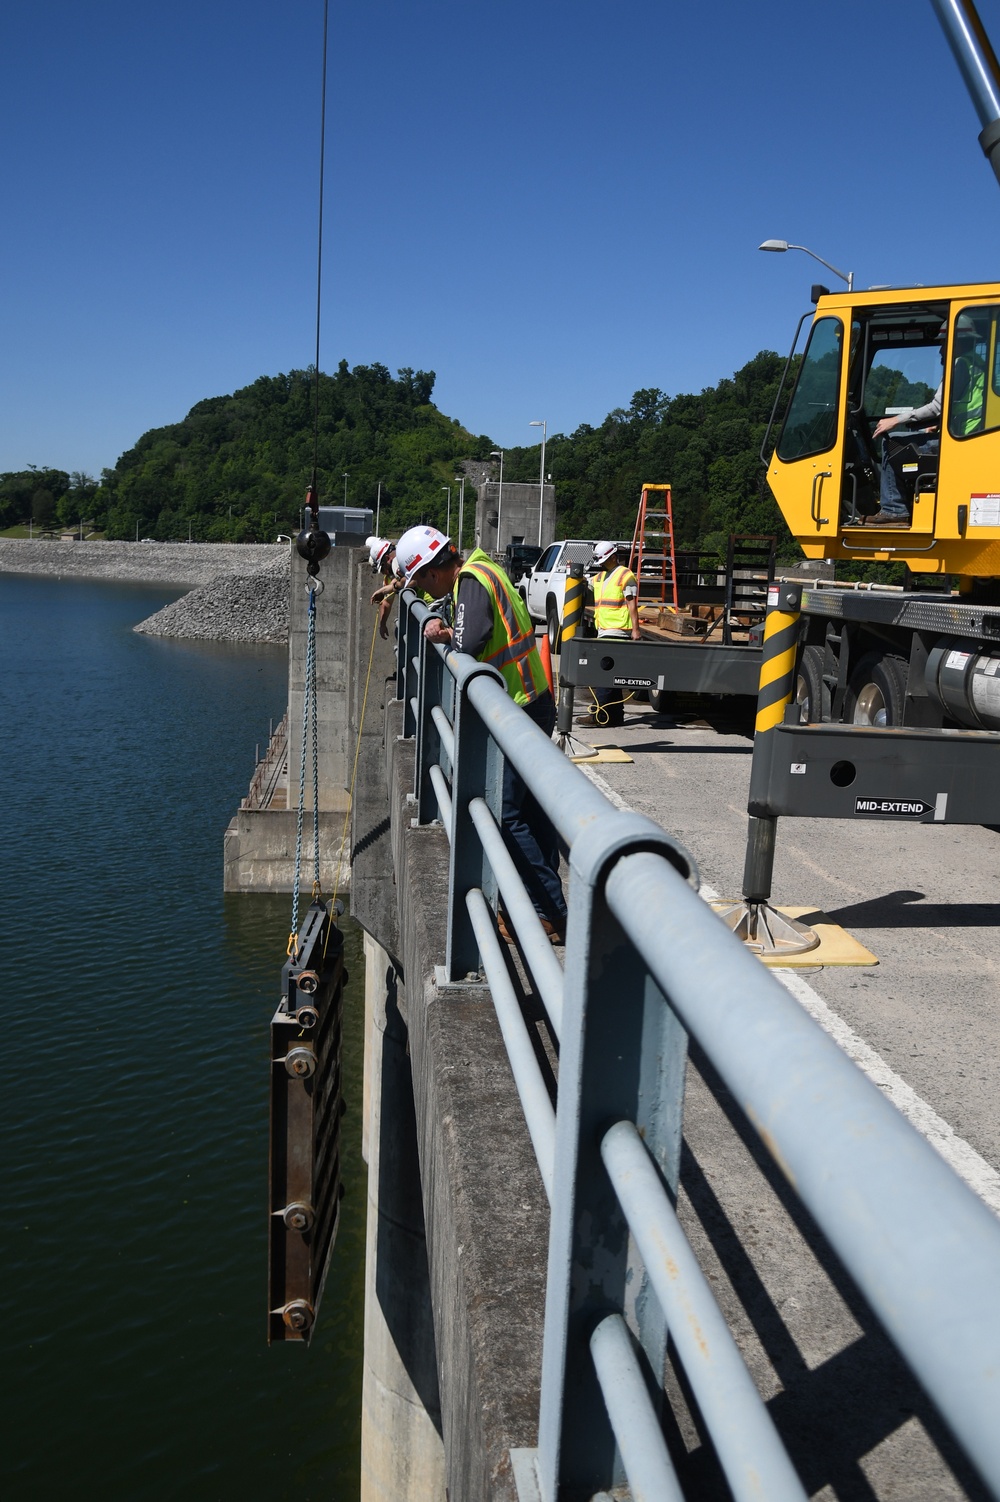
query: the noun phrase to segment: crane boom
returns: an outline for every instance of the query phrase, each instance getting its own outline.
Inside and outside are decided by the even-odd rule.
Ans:
[[[1000,182],[1000,69],[995,52],[972,0],[932,0],[932,4],[941,24],[981,123],[980,144]]]

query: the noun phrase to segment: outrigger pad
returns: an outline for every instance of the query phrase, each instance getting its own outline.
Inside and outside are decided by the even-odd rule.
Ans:
[[[326,902],[313,901],[299,932],[297,957],[288,961],[282,971],[282,999],[271,1021],[271,1099],[270,1120],[268,1344],[280,1341],[309,1342],[319,1310],[323,1287],[338,1227],[341,1186],[340,1122],[342,1114],[342,1000],[347,977],[343,965],[343,937]]]
[[[780,947],[780,943],[767,948],[759,944],[747,943],[765,964],[774,967],[872,966],[879,963],[877,957],[844,929],[830,920],[821,910],[804,906],[785,906],[777,908],[766,905],[768,929],[772,938],[787,935],[786,947]],[[740,938],[747,942],[740,930],[741,914],[745,914],[748,906],[743,900],[718,899],[710,904],[712,908]],[[805,948],[798,941],[799,937],[810,933],[814,940]]]

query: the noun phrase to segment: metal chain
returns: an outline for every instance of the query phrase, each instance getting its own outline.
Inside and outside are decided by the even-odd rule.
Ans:
[[[287,954],[296,959],[298,950],[298,919],[306,772],[306,753],[311,708],[313,725],[314,805],[314,835],[316,874],[318,881],[318,800],[315,659],[316,593],[313,580],[307,586],[309,593],[306,664],[303,691],[303,707],[298,804],[297,813],[291,928]]]
[[[314,863],[313,900],[321,897],[320,882],[319,818],[318,747],[318,714],[315,651],[313,647],[310,688],[312,723],[312,766],[313,788],[313,829]]]

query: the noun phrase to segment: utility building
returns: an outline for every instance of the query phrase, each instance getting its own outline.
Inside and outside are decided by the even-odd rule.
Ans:
[[[501,553],[512,540],[519,539],[530,545],[545,546],[555,538],[555,486],[546,482],[541,507],[539,482],[503,482],[502,489],[498,481],[485,479],[479,484],[475,523],[475,544],[488,553]]]

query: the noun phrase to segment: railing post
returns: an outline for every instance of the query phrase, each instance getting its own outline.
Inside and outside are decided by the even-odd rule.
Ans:
[[[572,847],[564,1013],[561,1040],[554,1179],[542,1371],[538,1467],[543,1502],[610,1489],[625,1479],[589,1349],[591,1331],[609,1311],[622,1309],[645,1354],[645,1370],[654,1404],[660,1409],[667,1334],[663,1315],[631,1243],[628,1228],[600,1156],[600,1138],[617,1119],[635,1121],[674,1198],[679,1174],[687,1035],[634,945],[628,940],[606,903],[604,886],[609,870],[620,856],[640,849],[660,852],[691,881],[697,880],[692,859],[659,828],[639,814],[608,813],[584,830]]]
[[[399,594],[396,634],[396,673],[395,694],[396,700],[403,700],[405,695],[407,656],[408,626],[410,611],[410,597],[405,589]]]
[[[495,910],[496,883],[468,810],[472,799],[482,796],[500,825],[502,813],[503,755],[468,696],[469,686],[477,676],[488,675],[503,686],[502,676],[494,669],[476,662],[465,672],[463,661],[453,654],[448,660],[455,687],[454,731],[455,735],[455,754],[452,772],[452,824],[450,846],[449,901],[446,960],[447,980],[456,981],[478,970],[480,963],[479,950],[465,898],[469,890],[479,887]]]
[[[402,676],[397,678],[397,685],[401,684],[401,692],[404,702],[403,736],[409,738],[416,734],[416,721],[412,701],[417,697],[419,680],[418,670],[414,660],[418,657],[422,638],[422,619],[414,608],[416,598],[411,595],[407,603],[405,630],[401,616],[399,649],[402,655]],[[405,590],[400,601],[407,595]]]
[[[430,767],[441,762],[441,741],[432,717],[432,710],[443,703],[444,651],[432,643],[421,630],[418,649],[419,666],[418,705],[416,731],[415,787],[414,791],[417,802],[417,824],[431,823],[437,816],[438,808],[436,795],[430,779]]]

